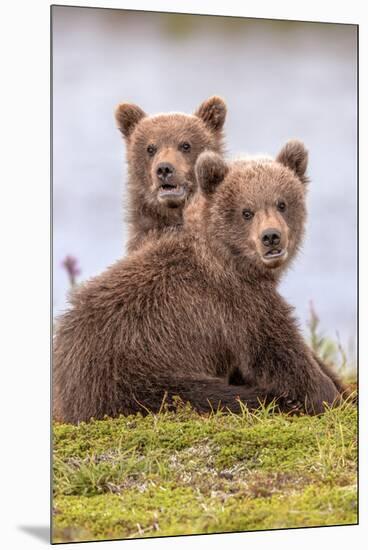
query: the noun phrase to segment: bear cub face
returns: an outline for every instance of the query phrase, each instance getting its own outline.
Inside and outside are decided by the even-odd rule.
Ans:
[[[283,270],[295,255],[303,237],[306,216],[305,197],[307,179],[305,175],[309,155],[300,141],[289,141],[274,160],[266,158],[260,159],[253,158],[235,161],[227,165],[217,154],[206,152],[199,157],[196,167],[197,177],[203,193],[207,198],[207,210],[204,214],[205,231],[210,232],[212,242],[235,261],[247,269],[251,267],[264,274],[275,276],[279,270]]]
[[[200,105],[194,115],[188,115],[181,113],[171,113],[147,116],[141,108],[133,104],[120,104],[115,112],[118,126],[126,141],[130,181],[130,185],[135,185],[136,200],[142,209],[157,210],[163,215],[170,215],[170,210],[180,210],[197,190],[197,184],[195,179],[194,166],[198,155],[206,149],[221,152],[222,144],[222,130],[226,115],[226,105],[220,97],[211,97]]]

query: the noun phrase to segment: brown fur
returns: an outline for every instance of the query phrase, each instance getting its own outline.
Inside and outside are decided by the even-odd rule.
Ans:
[[[143,409],[158,410],[166,392],[170,398],[176,393],[199,410],[207,410],[221,402],[234,411],[238,408],[237,395],[251,407],[257,406],[257,399],[279,397],[303,404],[307,412],[323,412],[323,401],[331,404],[340,396],[332,380],[324,374],[301,337],[290,307],[277,292],[275,282],[280,261],[267,260],[258,242],[261,230],[271,217],[283,231],[283,243],[288,253],[287,262],[295,254],[304,230],[305,208],[305,185],[291,167],[294,159],[279,161],[241,161],[228,165],[215,153],[203,153],[197,163],[197,177],[204,194],[201,232],[169,231],[156,240],[146,242],[142,249],[119,261],[103,273],[87,282],[73,294],[71,308],[58,322],[54,346],[54,399],[56,418],[71,422],[132,413]],[[240,386],[227,385],[226,379],[239,372],[246,385]],[[281,219],[275,206],[281,198],[288,208]],[[251,209],[255,216],[250,220],[244,219],[244,209]]]
[[[116,111],[116,119],[120,130],[126,140],[129,172],[129,231],[128,252],[138,249],[153,238],[158,238],[167,227],[175,230],[183,228],[183,210],[186,226],[190,225],[193,230],[200,230],[203,196],[196,192],[197,186],[193,167],[199,153],[204,149],[211,149],[218,152],[222,150],[223,135],[222,131],[226,115],[226,107],[222,99],[214,96],[202,103],[193,116],[181,114],[166,114],[153,117],[148,117],[141,108],[133,104],[120,104]],[[163,200],[158,195],[160,181],[155,173],[160,162],[170,162],[176,169],[176,182],[185,182],[186,192],[182,198],[173,200],[169,197]],[[288,163],[304,184],[308,181],[305,175],[308,158],[305,148],[295,141],[290,141],[281,152],[277,160],[282,163]],[[321,367],[328,375],[332,374],[332,378],[342,393],[346,388],[336,374],[315,356]],[[190,142],[192,150],[189,154],[179,150],[178,146],[184,141],[184,135],[186,141]],[[147,155],[147,144],[154,144],[158,150],[152,158]],[[278,271],[279,276],[285,272],[286,262]],[[241,380],[241,376],[234,375],[233,379]]]
[[[196,192],[197,186],[194,173],[192,169],[199,152],[204,148],[220,152],[222,148],[223,134],[223,127],[226,115],[226,107],[222,99],[215,96],[203,102],[193,116],[180,114],[167,114],[149,118],[141,108],[133,104],[120,104],[116,111],[116,119],[120,130],[126,141],[129,172],[129,189],[130,215],[128,251],[136,250],[152,239],[160,235],[165,228],[182,229],[184,216],[186,226],[190,225],[193,230],[200,230],[203,196]],[[179,177],[190,182],[187,186],[188,193],[183,200],[172,202],[168,200],[161,202],[157,196],[157,179],[155,172],[158,164],[163,161],[170,162],[175,166]],[[292,162],[292,168],[304,184],[308,181],[305,175],[308,158],[307,152],[304,147],[300,148],[297,141],[289,141],[277,160],[282,163],[286,161]],[[190,155],[178,150],[178,146],[183,140],[183,131],[193,146],[193,138],[196,144]],[[336,374],[315,356],[321,367],[328,375],[332,373],[335,382],[340,391],[345,391],[346,388]],[[152,159],[147,156],[147,143],[159,146],[157,152]],[[285,272],[285,264],[278,271],[279,276]],[[234,374],[232,379],[240,381],[242,376]],[[142,167],[148,171],[143,175]],[[138,124],[144,120],[143,126]]]
[[[221,98],[214,96],[203,102],[194,114],[171,113],[147,116],[140,107],[133,104],[120,104],[116,111],[116,119],[120,130],[125,139],[127,148],[129,208],[128,220],[129,226],[129,239],[127,247],[129,252],[138,249],[147,235],[154,237],[159,236],[166,227],[181,228],[183,224],[183,209],[197,191],[197,183],[195,178],[194,167],[198,155],[206,149],[221,153],[223,145],[223,135],[222,131],[226,115],[226,105]],[[174,170],[167,181],[160,179],[157,172],[162,164],[170,163]],[[162,187],[169,184],[172,188],[170,193]],[[190,150],[184,150],[185,144],[189,144]]]
[[[305,214],[304,207],[294,214],[292,222],[294,227],[294,234],[298,236],[297,242],[293,242],[293,237],[289,245],[289,235],[290,231],[284,215],[280,213],[275,204],[270,208],[262,209],[256,212],[251,224],[250,239],[251,246],[255,248],[256,256],[260,256],[266,250],[258,236],[268,227],[275,228],[281,232],[281,247],[289,248],[288,257],[272,262],[273,271],[272,276],[276,285],[295,256],[304,231]],[[290,140],[282,149],[276,159],[277,162],[290,168],[305,186],[308,182],[306,174],[308,160],[308,152],[302,143],[296,140]],[[266,204],[269,199],[268,178],[259,177],[259,169],[269,169],[269,162],[273,159],[257,158],[249,158],[244,162],[248,167],[248,172],[251,186],[252,173],[256,173],[256,178],[259,188],[252,187],[257,201],[263,197]],[[186,227],[190,226],[193,231],[200,231],[203,224],[202,215],[205,198],[200,192],[184,212],[184,220]],[[311,350],[314,359],[322,370],[333,382],[340,393],[347,395],[348,388],[332,367],[329,366]],[[212,185],[216,186],[216,177],[223,178],[224,165],[221,161],[208,166],[204,165],[206,173],[201,176],[206,179],[207,192],[213,192]],[[246,383],[240,371],[233,371],[229,377],[229,384],[241,385]],[[248,206],[252,211],[253,197],[249,196]],[[233,243],[233,253],[238,249]],[[200,164],[196,171],[201,171]],[[290,223],[290,216],[288,216],[288,223]]]

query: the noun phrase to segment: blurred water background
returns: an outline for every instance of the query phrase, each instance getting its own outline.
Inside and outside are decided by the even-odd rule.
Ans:
[[[301,254],[281,283],[281,293],[294,305],[304,330],[309,314],[309,301],[312,299],[325,335],[334,338],[337,332],[344,347],[354,354],[356,336],[357,250],[356,236],[357,142],[357,84],[356,61],[357,50],[356,27],[347,25],[289,22],[204,16],[180,15],[67,7],[53,7],[53,175],[54,315],[65,309],[69,282],[61,264],[67,253],[77,256],[82,270],[79,281],[99,273],[123,254],[127,235],[124,214],[126,180],[125,149],[113,117],[114,106],[123,101],[136,102],[148,113],[179,111],[190,113],[208,96],[216,94],[224,98],[229,106],[226,128],[228,156],[233,156],[243,152],[276,154],[287,139],[297,137],[305,142],[310,151],[310,188],[308,200],[309,216],[305,243]]]

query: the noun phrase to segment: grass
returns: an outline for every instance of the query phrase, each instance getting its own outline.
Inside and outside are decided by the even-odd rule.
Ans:
[[[53,542],[59,542],[160,536],[357,523],[356,471],[356,446],[357,412],[354,404],[348,401],[338,408],[328,410],[320,417],[282,415],[274,413],[271,407],[250,414],[245,408],[240,416],[219,411],[207,416],[199,416],[187,406],[182,406],[175,412],[162,412],[157,415],[123,417],[73,425],[54,424],[54,469]]]
[[[353,341],[350,341],[348,354],[340,341],[339,333],[337,331],[335,340],[328,337],[321,331],[319,318],[315,310],[313,301],[310,301],[309,319],[306,326],[309,330],[309,344],[313,351],[325,362],[334,368],[343,380],[353,389],[357,389],[357,369],[355,353],[355,346]]]

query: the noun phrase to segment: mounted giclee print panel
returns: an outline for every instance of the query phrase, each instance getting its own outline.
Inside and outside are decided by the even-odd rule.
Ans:
[[[253,531],[357,524],[357,376],[356,353],[357,286],[357,26],[353,25],[56,6],[52,10],[53,196],[53,355],[52,422],[53,468],[53,543]]]

